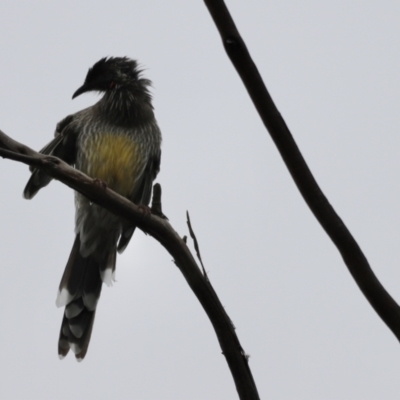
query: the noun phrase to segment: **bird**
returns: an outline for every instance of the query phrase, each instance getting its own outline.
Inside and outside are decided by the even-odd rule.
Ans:
[[[64,118],[56,126],[54,137],[40,152],[46,155],[56,156],[80,171],[142,207],[148,207],[151,198],[153,183],[160,169],[161,149],[162,137],[154,112],[150,90],[151,82],[143,77],[143,71],[137,61],[126,57],[105,57],[96,62],[88,71],[83,84],[74,92],[72,99],[84,93],[93,91],[102,94],[101,99],[91,106]],[[65,307],[58,342],[58,352],[60,359],[64,358],[71,349],[78,361],[82,361],[86,355],[90,340],[97,306],[103,283],[110,286],[114,279],[117,252],[122,253],[127,246],[135,230],[135,224],[115,215],[98,205],[90,201],[82,194],[75,192],[75,240],[58,289],[56,303],[57,307]],[[31,167],[31,175],[22,195],[27,199],[32,199],[40,189],[49,184],[52,178],[42,171]]]

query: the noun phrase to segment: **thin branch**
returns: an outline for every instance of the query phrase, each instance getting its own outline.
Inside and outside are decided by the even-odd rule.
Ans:
[[[162,192],[161,185],[157,183],[153,186],[152,204],[151,208],[151,212],[152,214],[164,219],[169,219],[163,214],[162,209],[162,204],[161,200]]]
[[[247,49],[223,0],[205,0],[206,5],[220,33],[225,50],[243,82],[264,124],[276,145],[291,175],[301,194],[314,215],[340,252],[350,272],[360,289],[377,313],[392,331],[400,342],[400,308],[378,280],[359,246],[341,219],[330,204],[318,185],[306,163],[285,122],[275,105]]]
[[[187,217],[187,223],[190,235],[193,241],[197,257],[200,262],[202,268],[203,274],[207,280],[208,282],[208,276],[206,271],[202,260],[198,242],[195,234],[192,227],[190,218],[188,210],[186,213]]]
[[[131,221],[142,230],[156,239],[170,254],[204,309],[210,320],[215,331],[222,350],[232,374],[240,399],[253,400],[259,400],[257,390],[248,363],[247,357],[240,344],[230,319],[212,287],[201,271],[185,242],[172,227],[162,214],[161,207],[161,190],[156,189],[157,196],[155,209],[161,213],[161,217],[151,214],[145,216],[141,209],[124,197],[101,185],[96,184],[94,180],[55,157],[41,155],[28,147],[15,141],[0,131],[0,156],[42,169],[49,175],[81,193],[89,199],[117,215]]]

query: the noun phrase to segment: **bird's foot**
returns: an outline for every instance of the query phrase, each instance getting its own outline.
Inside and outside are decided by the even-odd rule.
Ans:
[[[145,216],[147,216],[151,214],[151,208],[148,206],[143,204],[139,204],[138,207],[140,212]]]
[[[94,178],[93,181],[94,184],[101,187],[101,188],[105,190],[106,188],[107,190],[107,183],[97,178]]]

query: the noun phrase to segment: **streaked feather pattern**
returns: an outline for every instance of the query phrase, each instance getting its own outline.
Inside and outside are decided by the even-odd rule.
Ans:
[[[142,78],[136,62],[127,58],[103,58],[89,70],[83,86],[75,92],[74,97],[86,91],[97,90],[104,92],[104,96],[95,105],[63,119],[57,126],[54,139],[42,149],[42,153],[57,156],[93,178],[101,180],[110,188],[137,203],[149,205],[153,181],[159,170],[161,151],[161,134],[154,116],[149,89],[150,81]],[[121,253],[127,246],[135,230],[135,226],[91,202],[79,193],[75,193],[75,228],[76,238],[60,284],[56,303],[58,307],[65,307],[58,345],[59,357],[64,358],[71,348],[77,359],[82,360],[86,355],[92,331],[98,301],[103,283],[111,285],[115,271],[117,250]],[[24,197],[30,199],[43,187],[51,181],[50,177],[38,170],[33,169],[31,177],[24,191]]]

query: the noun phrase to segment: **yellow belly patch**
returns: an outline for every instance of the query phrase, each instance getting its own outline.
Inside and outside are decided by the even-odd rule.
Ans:
[[[89,137],[83,147],[91,150],[85,153],[86,159],[82,166],[82,171],[92,177],[103,181],[113,190],[124,196],[130,195],[134,188],[138,178],[142,171],[143,165],[143,158],[138,150],[138,145],[129,137],[122,135],[105,134]]]

